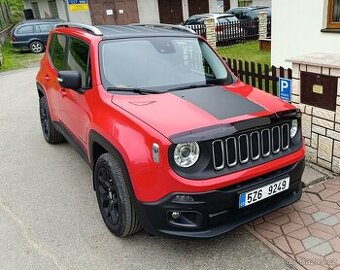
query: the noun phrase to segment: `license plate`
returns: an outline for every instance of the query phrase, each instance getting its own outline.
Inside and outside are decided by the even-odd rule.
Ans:
[[[254,190],[240,194],[239,201],[239,208],[242,208],[255,203],[272,196],[284,191],[288,189],[289,187],[290,178],[288,177],[286,178],[285,178],[270,184]]]

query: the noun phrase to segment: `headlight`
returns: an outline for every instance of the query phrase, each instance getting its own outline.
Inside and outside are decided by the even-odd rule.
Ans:
[[[295,119],[293,121],[292,119],[290,133],[290,137],[293,138],[296,136],[298,129],[298,121],[299,120]]]
[[[196,163],[199,157],[200,151],[199,145],[195,142],[194,143],[190,143],[178,144],[175,149],[174,152],[174,160],[178,166],[185,168],[190,167]]]

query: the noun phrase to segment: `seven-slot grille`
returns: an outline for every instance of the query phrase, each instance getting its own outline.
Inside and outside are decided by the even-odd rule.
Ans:
[[[213,163],[215,170],[221,170],[227,166],[229,167],[233,167],[239,164],[244,164],[251,161],[255,161],[261,158],[266,158],[271,155],[275,155],[288,149],[290,145],[290,128],[288,123],[278,126],[270,127],[248,133],[241,134],[223,139],[216,140],[212,142],[212,153]]]

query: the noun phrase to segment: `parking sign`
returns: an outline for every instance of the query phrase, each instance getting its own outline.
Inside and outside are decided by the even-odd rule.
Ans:
[[[290,79],[280,78],[279,80],[280,98],[286,101],[290,102],[291,100],[292,81]]]

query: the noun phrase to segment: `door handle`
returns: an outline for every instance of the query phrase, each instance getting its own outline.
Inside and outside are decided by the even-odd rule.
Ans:
[[[44,77],[46,81],[49,81],[50,79],[49,75],[46,74]]]
[[[65,97],[67,94],[66,90],[63,88],[60,89],[62,96],[63,97]]]

